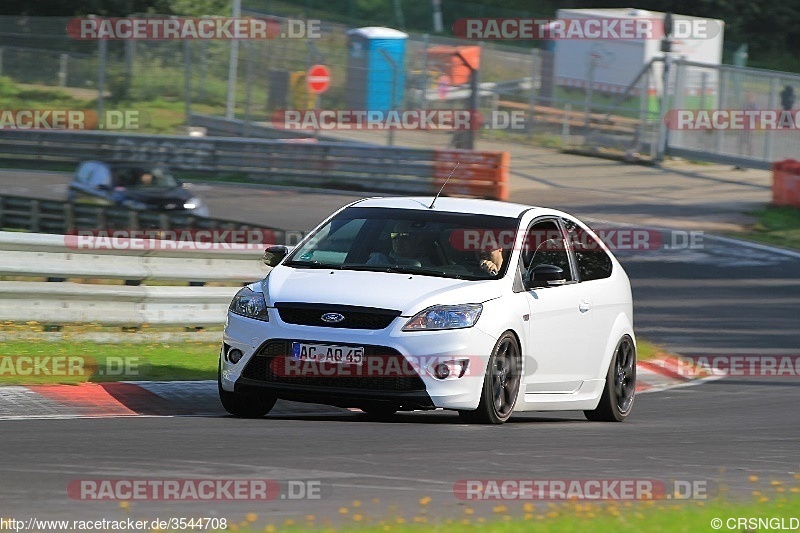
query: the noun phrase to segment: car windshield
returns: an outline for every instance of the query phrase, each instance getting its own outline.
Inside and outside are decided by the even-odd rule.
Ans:
[[[343,211],[315,232],[288,257],[284,265],[297,268],[328,268],[417,274],[471,280],[491,279],[504,276],[519,221],[515,218],[482,215],[396,209],[351,207]]]
[[[139,189],[172,188],[179,186],[178,180],[171,174],[169,170],[163,167],[118,167],[114,169],[114,183],[116,187],[121,187]]]

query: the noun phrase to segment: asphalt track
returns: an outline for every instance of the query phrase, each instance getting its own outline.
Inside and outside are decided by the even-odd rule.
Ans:
[[[431,497],[427,516],[462,517],[465,506],[487,516],[498,502],[461,502],[452,495],[455,481],[470,479],[603,479],[701,480],[741,496],[756,486],[747,479],[754,474],[765,480],[792,481],[789,472],[798,472],[797,437],[800,415],[795,407],[800,395],[796,381],[721,381],[638,396],[634,415],[624,424],[590,423],[577,414],[551,415],[528,414],[517,416],[500,428],[461,425],[455,415],[441,412],[400,414],[390,423],[371,422],[359,414],[272,417],[257,421],[218,417],[150,417],[97,419],[3,421],[0,494],[4,515],[93,519],[126,517],[215,516],[240,521],[250,512],[258,513],[260,525],[314,515],[317,521],[340,519],[340,507],[377,519],[397,514],[410,519],[421,512],[420,498]],[[128,510],[121,509],[118,502],[76,501],[67,497],[67,486],[78,479],[144,479],[233,478],[273,479],[285,486],[288,480],[320,481],[320,499],[293,501],[279,498],[271,502],[133,502]],[[522,502],[505,502],[513,511],[522,506]]]
[[[1,514],[22,518],[29,516],[83,519],[213,516],[239,521],[249,512],[258,513],[258,526],[313,515],[316,522],[350,520],[355,513],[375,519],[393,515],[463,518],[465,506],[489,516],[497,502],[462,502],[452,494],[455,481],[471,479],[608,479],[699,480],[709,482],[712,498],[719,488],[738,498],[774,480],[791,483],[800,469],[800,410],[800,382],[797,378],[753,377],[726,379],[638,396],[634,413],[625,424],[589,423],[578,413],[522,414],[500,428],[461,425],[455,415],[440,412],[399,414],[392,422],[373,422],[361,414],[320,410],[320,414],[283,414],[256,421],[213,416],[0,421]],[[636,333],[686,354],[799,354],[800,256],[707,237],[701,249],[618,253],[634,285]],[[320,481],[321,499],[310,500],[183,502],[134,502],[125,510],[116,502],[75,501],[67,495],[67,485],[77,479],[117,479],[246,478],[273,479],[285,485],[288,481]],[[305,230],[352,197],[248,190],[231,203],[239,214],[258,213],[258,223]],[[226,204],[227,188],[206,190],[206,196]],[[505,502],[515,512],[524,502]],[[529,201],[523,191],[514,200]],[[424,496],[432,499],[426,506],[419,502]],[[577,215],[604,214],[578,210]],[[32,174],[25,187],[38,179]]]

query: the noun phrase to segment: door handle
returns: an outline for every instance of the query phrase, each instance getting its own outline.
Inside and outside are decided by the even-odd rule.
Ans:
[[[592,306],[591,302],[585,299],[580,301],[579,308],[580,312],[584,313],[590,310]]]

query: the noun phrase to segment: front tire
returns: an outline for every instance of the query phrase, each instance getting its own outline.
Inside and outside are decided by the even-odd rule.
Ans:
[[[225,410],[232,415],[239,418],[261,418],[271,411],[277,400],[277,397],[273,395],[245,395],[238,393],[224,390],[221,384],[221,366],[218,370],[218,390],[221,403]]]
[[[625,420],[630,413],[634,402],[636,379],[636,350],[632,338],[626,334],[618,343],[607,374],[605,386],[599,403],[596,409],[584,411],[586,418],[591,421],[621,422]]]
[[[487,424],[502,424],[510,417],[513,411],[519,391],[521,380],[521,358],[519,345],[514,334],[507,332],[500,337],[495,346],[489,360],[481,394],[481,399],[477,409],[473,411],[460,410],[459,414],[462,420],[468,423]]]

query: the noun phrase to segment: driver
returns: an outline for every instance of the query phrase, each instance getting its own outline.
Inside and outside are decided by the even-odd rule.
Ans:
[[[491,275],[497,275],[502,266],[503,260],[503,252],[502,248],[497,248],[497,249],[479,252],[479,267]]]
[[[413,266],[433,266],[433,264],[422,249],[424,234],[423,230],[425,222],[407,221],[399,221],[395,225],[391,234],[392,250],[387,254],[380,252],[373,252],[367,261],[367,265],[379,264]]]

